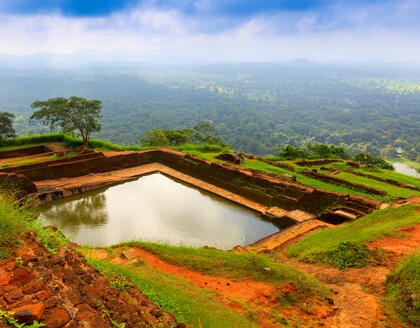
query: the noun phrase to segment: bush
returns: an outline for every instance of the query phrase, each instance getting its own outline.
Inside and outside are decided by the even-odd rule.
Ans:
[[[330,265],[337,267],[340,269],[345,269],[354,267],[358,268],[366,266],[369,259],[373,257],[373,253],[366,244],[357,243],[351,242],[341,242],[337,247],[333,249],[326,252],[326,258]]]
[[[392,273],[387,278],[386,287],[387,291],[387,295],[386,299],[391,302],[392,308],[407,322],[415,326],[420,323],[420,254],[417,254],[410,257]]]

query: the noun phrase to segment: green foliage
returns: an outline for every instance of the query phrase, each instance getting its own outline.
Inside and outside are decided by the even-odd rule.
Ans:
[[[213,133],[217,130],[211,125],[207,124],[200,124],[191,129],[184,129],[172,130],[168,129],[162,130],[158,129],[154,129],[150,131],[146,131],[145,137],[141,139],[142,145],[147,146],[156,146],[160,147],[167,146],[179,146],[187,144],[210,144],[219,145],[225,147],[230,147],[221,138],[213,137]]]
[[[15,117],[15,115],[11,113],[5,112],[0,112],[0,139],[7,138],[12,138],[16,136],[15,130],[13,127],[13,120]]]
[[[49,252],[56,253],[59,251],[60,247],[66,244],[68,240],[64,235],[59,229],[56,230],[52,227],[49,226],[44,228],[41,220],[37,219],[30,222],[28,227],[37,232],[37,239]]]
[[[420,94],[417,87],[420,83],[418,69],[398,67],[384,67],[369,69],[322,65],[305,66],[281,64],[243,64],[239,65],[211,65],[170,69],[142,66],[100,66],[67,71],[27,69],[24,74],[19,70],[8,69],[0,71],[0,102],[4,109],[16,115],[14,126],[19,135],[38,134],[47,130],[39,123],[29,123],[28,118],[31,114],[28,108],[32,101],[43,95],[62,95],[68,97],[74,94],[103,100],[103,128],[95,137],[123,145],[136,144],[151,128],[180,129],[193,126],[200,122],[212,124],[218,130],[213,136],[221,138],[241,152],[265,155],[272,153],[274,148],[282,148],[289,144],[294,147],[315,143],[332,144],[344,147],[350,153],[368,152],[375,156],[388,144],[398,146],[394,143],[398,138],[403,142],[402,149],[414,161],[420,152],[420,136],[417,129],[420,116],[418,108]]]
[[[339,147],[334,145],[318,144],[309,144],[302,147],[294,147],[290,145],[286,145],[284,148],[275,150],[275,155],[284,160],[308,159],[335,158],[348,159],[352,156],[346,152],[343,147]]]
[[[84,142],[84,146],[86,147],[89,139],[93,132],[99,132],[101,126],[98,120],[101,117],[100,112],[102,105],[101,101],[97,100],[90,100],[80,97],[74,97],[67,98],[53,98],[46,101],[34,101],[31,106],[33,108],[42,108],[34,113],[29,120],[41,120],[45,125],[49,125],[50,129],[53,130],[57,127],[61,129],[64,133],[73,134],[74,130],[80,134]]]
[[[24,262],[22,258],[20,257],[16,257],[15,259],[15,263],[19,266],[25,265],[24,264]]]
[[[114,288],[121,292],[122,292],[126,291],[129,287],[129,285],[124,277],[118,274],[113,273],[111,274],[107,274],[106,277],[112,288]]]
[[[337,267],[340,269],[345,269],[355,267],[359,268],[367,265],[368,259],[372,257],[373,253],[366,244],[357,243],[351,242],[340,242],[337,247],[326,252],[326,258],[330,265]]]
[[[378,210],[345,225],[320,231],[303,239],[297,243],[289,247],[287,251],[287,256],[294,257],[307,262],[320,262],[325,263],[324,259],[327,252],[337,248],[342,243],[348,242],[365,244],[369,242],[385,236],[395,234],[402,226],[409,226],[420,221],[420,205],[413,204],[411,205],[406,205],[396,208],[392,207],[382,210]]]
[[[102,311],[103,313],[103,317],[106,316],[110,321],[113,326],[113,327],[118,328],[125,328],[126,324],[127,323],[122,323],[118,324],[115,320],[113,320],[111,316],[107,310],[103,309]]]
[[[368,153],[358,153],[354,158],[354,160],[362,164],[368,165],[372,165],[385,169],[390,170],[394,170],[394,167],[382,158],[374,156]]]
[[[42,243],[45,248],[50,251],[56,253],[61,245],[65,244],[67,240],[59,230],[55,231],[50,227],[43,227],[42,222],[35,219],[37,215],[37,211],[31,207],[30,199],[26,201],[24,200],[16,200],[14,193],[9,190],[2,189],[4,190],[0,190],[0,259],[7,258],[11,255],[11,249],[19,243],[19,239],[25,231],[32,230],[36,231],[38,240]]]
[[[403,263],[392,272],[387,278],[386,284],[387,294],[385,301],[391,303],[392,308],[404,321],[415,326],[419,324],[420,320],[420,254],[416,254],[405,259]]]
[[[10,256],[10,249],[19,243],[19,237],[22,235],[31,219],[35,216],[35,212],[28,207],[17,201],[12,193],[9,193],[4,191],[0,191],[0,259],[6,258]]]

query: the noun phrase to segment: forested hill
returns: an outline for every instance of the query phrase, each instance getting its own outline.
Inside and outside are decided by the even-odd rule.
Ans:
[[[394,67],[366,67],[322,66],[304,62],[285,65],[264,64],[220,65],[197,67],[150,67],[135,65],[122,65],[87,67],[83,69],[48,69],[34,68],[22,70],[0,69],[0,111],[10,111],[17,115],[15,126],[18,133],[27,135],[47,131],[38,123],[28,123],[31,102],[60,96],[67,97],[75,95],[92,99],[100,99],[103,103],[103,128],[97,137],[121,144],[138,144],[146,131],[154,128],[165,129],[190,128],[198,123],[211,123],[218,129],[217,134],[239,151],[257,154],[270,154],[274,148],[289,144],[297,146],[313,142],[343,145],[351,152],[368,151],[375,155],[388,144],[402,148],[408,158],[415,160],[420,152],[420,68]]]

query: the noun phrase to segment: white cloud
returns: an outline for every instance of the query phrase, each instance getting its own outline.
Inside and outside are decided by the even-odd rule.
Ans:
[[[407,26],[404,20],[407,15],[413,16],[420,11],[418,1],[401,1],[398,7],[393,6],[383,7],[378,5],[359,8],[333,6],[322,14],[315,12],[282,12],[260,15],[241,20],[234,20],[228,25],[230,17],[198,16],[188,16],[174,9],[158,9],[150,5],[115,13],[105,18],[85,18],[64,17],[57,13],[30,16],[0,15],[0,53],[21,55],[39,52],[71,53],[80,49],[102,50],[109,51],[120,48],[142,51],[161,50],[168,49],[168,58],[172,54],[205,61],[276,61],[303,58],[322,61],[340,60],[364,61],[419,61],[420,45],[420,25]],[[208,0],[203,0],[196,3],[201,11],[211,5]]]

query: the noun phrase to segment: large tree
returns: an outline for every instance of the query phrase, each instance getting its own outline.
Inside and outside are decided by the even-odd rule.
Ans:
[[[16,137],[15,129],[13,127],[14,114],[7,112],[0,112],[0,138],[12,138]]]
[[[31,120],[41,120],[45,125],[49,125],[52,130],[58,128],[65,133],[74,134],[75,131],[78,132],[83,139],[84,147],[87,147],[90,136],[94,132],[99,132],[101,127],[98,119],[101,117],[100,112],[102,105],[101,101],[97,100],[90,100],[80,97],[73,97],[67,98],[54,98],[44,101],[36,101],[30,106],[33,108],[40,108],[40,110],[34,112],[30,119]]]

